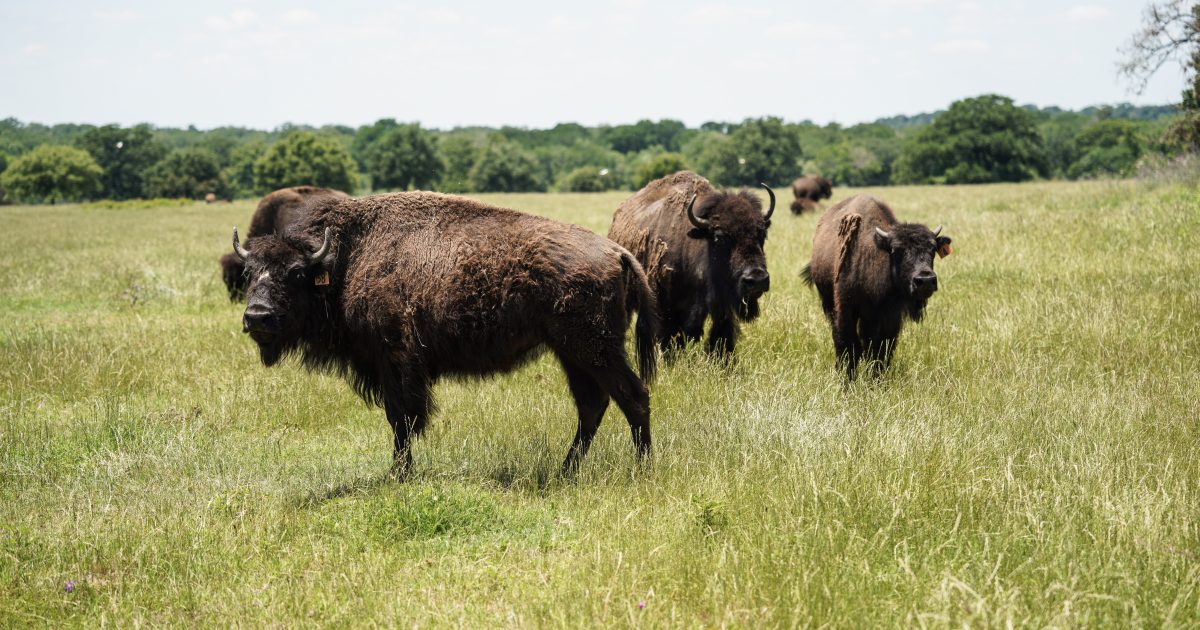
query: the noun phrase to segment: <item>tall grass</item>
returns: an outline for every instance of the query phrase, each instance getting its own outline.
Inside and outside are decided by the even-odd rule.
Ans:
[[[892,372],[844,388],[816,296],[796,275],[809,254],[815,217],[778,216],[766,246],[773,283],[760,320],[745,328],[735,365],[718,367],[693,350],[665,369],[652,393],[655,460],[637,467],[623,417],[611,409],[578,478],[566,482],[556,472],[574,429],[574,410],[563,377],[550,357],[492,381],[438,384],[440,410],[415,451],[414,475],[401,485],[387,479],[391,439],[381,411],[363,406],[343,382],[289,365],[264,370],[221,286],[215,259],[228,248],[232,225],[247,225],[252,204],[156,208],[0,207],[0,519],[0,626],[186,625],[645,626],[1195,626],[1200,623],[1200,290],[1200,194],[1191,188],[1098,182],[877,190],[905,219],[945,225],[956,254],[937,263],[941,284],[923,323],[904,330]],[[489,201],[605,231],[622,194],[486,195]]]

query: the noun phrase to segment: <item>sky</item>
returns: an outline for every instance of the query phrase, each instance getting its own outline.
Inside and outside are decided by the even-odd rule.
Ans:
[[[441,129],[467,125],[546,127],[565,121],[591,125],[671,118],[693,125],[771,115],[794,121],[851,124],[893,115],[936,111],[963,97],[995,92],[1025,103],[1074,109],[1103,103],[1163,104],[1177,102],[1185,80],[1178,65],[1165,66],[1139,96],[1116,73],[1120,50],[1138,27],[1146,3],[1140,0],[1023,1],[895,0],[680,2],[639,0],[520,2],[301,2],[0,0],[0,116],[31,122],[213,127],[231,125],[270,129],[285,123],[362,125],[387,117]]]

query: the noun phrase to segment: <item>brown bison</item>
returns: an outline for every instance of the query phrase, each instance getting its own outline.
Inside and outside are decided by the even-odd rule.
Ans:
[[[807,210],[816,210],[819,206],[819,200],[831,198],[832,194],[832,182],[824,177],[807,175],[793,180],[792,189],[795,198],[790,208],[794,214],[800,214]]]
[[[951,238],[940,235],[941,227],[931,232],[925,225],[898,222],[892,210],[880,200],[868,195],[856,195],[837,204],[825,212],[818,222],[814,238],[812,259],[802,272],[803,279],[817,288],[825,314],[831,323],[833,340],[839,364],[845,367],[849,378],[853,378],[857,365],[864,355],[872,363],[876,374],[889,365],[905,317],[920,322],[929,298],[937,289],[937,278],[933,269],[934,255],[949,255]]]
[[[653,181],[620,205],[614,215],[609,237],[634,253],[647,272],[661,319],[659,342],[665,352],[700,338],[707,317],[713,319],[707,342],[707,351],[727,356],[734,351],[738,320],[751,321],[759,315],[758,299],[769,289],[769,277],[763,248],[775,204],[774,192],[767,188],[772,203],[764,215],[759,198],[750,191],[715,191],[706,179],[692,172],[684,171]]]
[[[332,370],[346,376],[363,400],[383,407],[394,434],[394,470],[401,474],[411,466],[410,438],[424,430],[432,408],[431,385],[441,377],[478,377],[513,370],[549,347],[561,364],[578,409],[578,429],[562,467],[572,472],[588,449],[611,397],[627,418],[639,457],[651,449],[648,389],[630,367],[624,345],[630,310],[638,310],[637,351],[642,376],[648,383],[655,370],[656,315],[644,271],[631,254],[616,244],[581,228],[463,198],[427,192],[405,192],[350,199],[327,196],[314,201],[290,229],[249,239],[242,247],[235,228],[232,243],[250,278],[243,328],[257,344],[262,362],[270,367],[289,354],[297,354],[307,368]]]
[[[252,218],[247,237],[251,238],[281,231],[299,218],[306,203],[316,198],[329,197],[341,199],[348,198],[346,193],[333,189],[310,186],[299,186],[276,190],[263,197],[259,203]],[[248,281],[245,275],[243,262],[232,253],[223,255],[220,259],[223,280],[228,290],[231,302],[244,297]]]

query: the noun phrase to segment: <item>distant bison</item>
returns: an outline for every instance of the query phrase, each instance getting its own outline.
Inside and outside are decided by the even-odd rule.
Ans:
[[[715,191],[706,179],[692,172],[684,171],[653,181],[620,205],[616,211],[608,237],[632,251],[647,271],[662,321],[659,343],[665,351],[699,339],[707,317],[713,319],[707,342],[708,351],[727,356],[734,351],[737,329],[735,318],[750,322],[759,315],[758,299],[768,290],[770,281],[763,248],[775,203],[774,193],[767,188],[772,203],[764,215],[759,198],[750,191]]]
[[[648,388],[628,364],[624,343],[631,310],[639,310],[636,347],[642,376],[648,383],[655,370],[656,315],[645,273],[634,257],[621,246],[579,227],[492,206],[465,198],[425,192],[406,192],[351,199],[326,196],[315,201],[288,230],[249,239],[243,248],[234,230],[233,246],[251,278],[242,327],[257,344],[262,362],[269,367],[294,352],[310,370],[330,369],[346,376],[363,399],[383,407],[394,434],[394,471],[407,471],[411,464],[410,436],[420,435],[432,411],[431,385],[441,377],[476,377],[513,370],[548,348],[559,359],[578,409],[578,429],[562,467],[571,472],[588,449],[612,397],[626,416],[638,454],[645,455],[651,447]]]
[[[340,199],[349,198],[346,193],[333,189],[308,186],[298,186],[276,190],[263,197],[260,201],[252,218],[247,237],[250,238],[278,232],[295,222],[302,212],[305,204],[314,199],[327,197]],[[248,282],[244,274],[244,265],[238,257],[231,253],[223,255],[220,259],[223,279],[232,302],[243,298]]]
[[[891,209],[879,199],[866,195],[857,195],[835,205],[824,213],[817,224],[811,261],[801,274],[819,293],[824,311],[832,326],[832,334],[839,365],[843,365],[851,379],[861,358],[866,355],[876,373],[889,366],[904,317],[920,322],[929,298],[937,289],[937,278],[933,270],[935,255],[949,255],[951,238],[940,235],[942,227],[932,231],[920,224],[899,223]]]
[[[795,198],[790,208],[794,214],[800,214],[807,210],[816,210],[819,206],[819,200],[831,198],[832,194],[832,182],[824,177],[807,175],[793,180],[792,189]]]

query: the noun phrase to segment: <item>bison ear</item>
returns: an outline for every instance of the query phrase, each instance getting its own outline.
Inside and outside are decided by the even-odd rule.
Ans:
[[[883,251],[891,253],[892,249],[891,242],[891,235],[888,233],[876,228],[873,235],[876,245]]]

